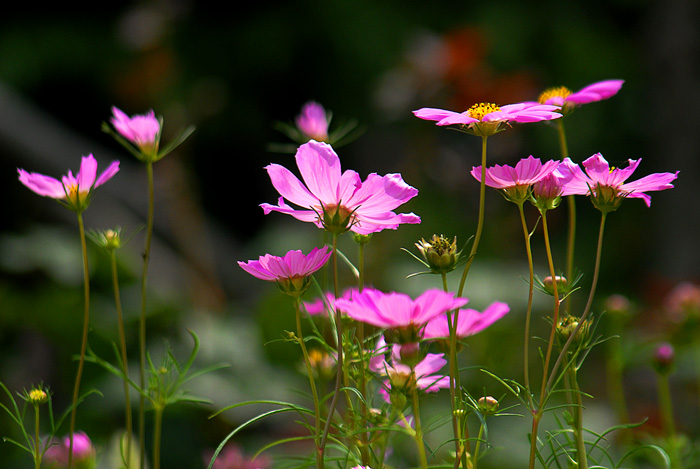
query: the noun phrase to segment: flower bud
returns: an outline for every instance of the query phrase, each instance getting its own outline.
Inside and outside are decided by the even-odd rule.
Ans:
[[[496,414],[499,404],[498,400],[491,396],[485,396],[480,398],[477,402],[477,406],[480,413],[485,416],[492,415]]]
[[[421,362],[425,357],[425,356],[421,350],[420,343],[414,342],[409,343],[405,343],[400,346],[400,359],[401,363],[406,365],[412,367]]]
[[[460,254],[457,250],[457,238],[455,237],[450,241],[442,235],[433,235],[429,242],[422,238],[420,242],[414,243],[423,256],[428,266],[433,273],[440,274],[452,271],[456,265]]]
[[[96,460],[95,462],[96,455],[95,450],[89,437],[84,432],[78,432],[73,434],[73,468],[78,469],[91,469],[95,468]],[[48,467],[54,469],[68,469],[68,465],[70,446],[70,437],[67,436],[61,441],[56,442],[46,450],[43,460],[47,463]]]
[[[653,359],[653,364],[654,368],[659,374],[664,375],[668,374],[672,369],[675,359],[675,352],[673,347],[668,343],[662,343],[655,348]]]
[[[572,316],[567,316],[559,322],[556,329],[556,333],[562,345],[566,343],[579,325],[579,318]],[[574,349],[586,343],[589,334],[590,324],[590,320],[585,320],[576,333],[572,341],[570,350]]]
[[[556,276],[553,278],[550,276],[548,276],[543,279],[542,284],[545,291],[549,294],[553,296],[554,294],[554,285],[556,281],[556,285],[557,295],[561,295],[567,291],[568,285],[568,280],[563,276]]]
[[[27,393],[28,402],[33,405],[36,406],[42,405],[48,401],[49,397],[46,391],[40,388],[34,388]]]

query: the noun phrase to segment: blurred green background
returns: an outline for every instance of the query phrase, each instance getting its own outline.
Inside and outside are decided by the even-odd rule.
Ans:
[[[156,233],[149,284],[149,346],[154,356],[169,343],[184,360],[191,344],[185,329],[190,328],[203,340],[198,366],[227,361],[232,366],[192,382],[192,392],[213,400],[211,406],[179,406],[166,411],[164,467],[202,467],[202,453],[216,446],[233,427],[260,409],[247,409],[208,421],[207,417],[218,408],[249,398],[299,399],[296,390],[306,390],[293,345],[276,342],[283,330],[294,328],[290,302],[271,285],[245,275],[235,262],[319,245],[321,232],[278,213],[264,216],[258,205],[278,198],[263,167],[273,161],[294,168],[292,155],[270,151],[270,144],[291,143],[274,127],[277,121],[291,122],[307,100],[317,100],[334,113],[332,125],[355,118],[364,133],[338,150],[343,166],[365,174],[398,172],[421,193],[402,208],[422,216],[422,224],[376,234],[368,248],[368,282],[383,289],[417,293],[440,284],[430,277],[404,278],[421,267],[400,249],[437,232],[465,242],[476,227],[478,185],[467,172],[479,163],[480,139],[439,128],[410,114],[420,106],[463,110],[478,101],[508,103],[533,100],[547,87],[564,85],[574,90],[601,79],[625,79],[621,92],[609,100],[586,105],[566,119],[570,154],[577,163],[599,151],[615,166],[642,157],[639,173],[681,170],[675,190],[654,194],[651,209],[632,199],[609,217],[596,313],[607,296],[619,292],[631,299],[635,315],[622,319],[626,334],[618,340],[625,364],[631,421],[655,416],[654,376],[648,363],[652,343],[677,337],[677,325],[663,314],[665,297],[679,281],[700,281],[698,169],[700,137],[694,112],[700,106],[700,7],[694,0],[628,0],[573,2],[316,1],[270,2],[240,5],[184,1],[115,2],[96,8],[68,5],[10,9],[0,17],[0,183],[5,201],[0,236],[0,381],[16,392],[42,381],[53,390],[55,409],[63,410],[69,402],[79,344],[82,301],[80,252],[74,215],[52,201],[35,196],[17,181],[16,167],[56,176],[77,168],[80,156],[93,153],[103,167],[120,158],[122,171],[97,192],[85,217],[88,228],[105,229],[120,225],[132,233],[144,224],[146,201],[144,168],[99,128],[114,105],[131,115],[152,109],[164,118],[164,141],[191,123],[198,129],[182,147],[156,165]],[[479,254],[465,292],[477,309],[497,299],[511,303],[512,314],[473,340],[464,362],[482,365],[505,377],[521,380],[522,329],[527,275],[522,237],[515,207],[493,192],[487,194],[487,223]],[[121,385],[96,367],[87,365],[83,389],[99,388],[105,397],[91,396],[80,408],[78,425],[95,439],[106,468],[115,422],[121,422]],[[513,164],[530,154],[544,159],[559,158],[555,129],[545,124],[519,125],[489,140],[489,164]],[[90,259],[93,279],[91,347],[108,357],[117,332],[106,256],[91,246]],[[595,350],[582,372],[582,388],[596,397],[589,410],[592,428],[615,424],[603,375],[606,345]],[[135,356],[142,231],[120,253],[122,293]],[[590,283],[599,214],[580,198],[577,264],[584,273],[584,292]],[[679,428],[692,435],[698,433],[693,360],[688,358],[675,386],[683,411]],[[272,420],[250,430],[237,441],[251,453],[271,437],[300,429],[287,420]],[[504,417],[503,429],[493,429],[496,447],[525,442],[526,429],[514,436],[507,433],[516,417]],[[563,210],[550,214],[556,253],[562,259],[566,217]],[[27,458],[9,444],[0,444],[1,467],[29,467]],[[467,380],[471,392],[499,395],[504,391],[477,373]],[[495,451],[491,464],[521,464],[517,450]],[[545,276],[541,236],[533,242],[540,275]],[[0,434],[17,438],[16,429],[1,415]],[[354,247],[348,237],[341,247],[354,259]],[[546,334],[546,321],[536,320],[536,334]],[[696,348],[686,344],[684,356],[692,358]],[[614,323],[602,321],[607,333],[614,333]],[[546,314],[545,299],[539,299],[540,314]],[[573,301],[584,304],[583,292]]]

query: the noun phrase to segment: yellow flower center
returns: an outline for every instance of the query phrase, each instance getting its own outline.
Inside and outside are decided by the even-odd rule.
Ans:
[[[48,396],[47,396],[46,392],[40,389],[34,389],[29,392],[29,399],[33,404],[37,404],[38,405],[43,403],[47,401]]]
[[[490,113],[500,111],[500,107],[498,105],[491,103],[478,103],[471,106],[467,111],[469,116],[475,119],[482,120],[484,116]]]
[[[546,90],[539,96],[538,101],[540,104],[544,104],[550,99],[556,97],[560,97],[565,98],[569,96],[572,92],[568,88],[564,87],[554,87]]]

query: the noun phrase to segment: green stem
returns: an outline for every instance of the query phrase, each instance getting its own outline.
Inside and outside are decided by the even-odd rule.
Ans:
[[[523,354],[524,376],[524,382],[530,406],[531,411],[535,409],[535,405],[533,399],[530,386],[529,375],[529,345],[532,307],[534,291],[534,270],[531,246],[531,235],[528,230],[524,212],[523,203],[519,203],[518,206],[525,242],[529,272],[529,287],[524,336],[524,350]]]
[[[145,376],[146,364],[146,322],[147,300],[147,281],[154,220],[154,188],[153,163],[149,161],[145,162],[148,188],[148,208],[146,232],[146,238],[143,256],[143,268],[141,282],[141,308],[139,326],[139,356],[140,386],[141,390],[145,390],[146,380]],[[145,398],[143,394],[140,394],[139,405],[139,428],[140,450],[140,468],[144,469],[145,465]]]
[[[427,458],[424,441],[423,440],[423,434],[420,415],[418,393],[417,386],[414,385],[412,396],[412,403],[415,428],[414,439],[415,439],[419,455],[421,467],[423,469],[427,469]],[[415,383],[416,379],[414,368],[411,371],[412,377],[411,381]]]
[[[360,409],[364,430],[367,424],[369,418],[367,404],[367,384],[365,366],[365,346],[364,323],[358,322],[356,328],[357,340],[359,348],[359,391],[362,397],[360,404]],[[358,291],[362,293],[364,286],[364,262],[365,258],[364,253],[364,243],[359,243],[358,248],[358,269],[359,273],[358,282]],[[360,435],[360,451],[362,464],[366,466],[370,466],[370,455],[368,447],[368,432],[362,431]]]
[[[81,343],[81,347],[79,363],[73,392],[69,436],[69,441],[68,468],[72,469],[74,435],[76,423],[77,407],[79,396],[80,386],[84,364],[89,326],[90,306],[90,296],[89,269],[84,224],[81,211],[77,213],[80,236],[83,259],[84,287],[84,308],[83,327]]]
[[[344,374],[343,369],[344,359],[342,323],[341,311],[335,308],[335,318],[337,349],[337,371],[335,385],[331,402],[319,449],[322,463],[326,444],[330,431],[333,415],[336,408]],[[335,299],[339,297],[338,269],[337,242],[338,234],[332,234],[333,270],[334,294]]]
[[[572,194],[567,197],[568,221],[568,228],[565,276],[569,282],[573,281],[573,272],[575,243],[576,221],[576,213],[575,198]],[[557,121],[557,126],[559,141],[561,156],[562,161],[569,156],[567,141],[564,125],[564,119],[560,117]],[[571,310],[570,306],[571,298],[570,294],[565,300],[565,306],[564,311],[568,314]]]
[[[588,469],[587,458],[583,430],[583,410],[582,397],[577,379],[577,368],[574,362],[568,368],[570,383],[572,389],[573,405],[572,410],[574,435],[576,443],[577,459],[577,469]]]
[[[42,460],[42,453],[40,449],[40,412],[38,404],[34,404],[35,416],[35,425],[34,448],[34,455],[35,469],[40,469],[41,464]]]
[[[122,369],[124,375],[125,411],[126,441],[125,451],[122,455],[126,468],[130,468],[131,458],[132,420],[131,404],[129,389],[127,350],[125,331],[119,288],[118,272],[115,252],[113,249],[109,251],[110,255],[115,305],[118,318],[118,326],[120,342]]]
[[[484,430],[484,426],[483,422],[480,426],[475,446],[474,453],[472,457],[472,464],[471,469],[477,469],[479,450],[480,450],[480,446],[483,436]]]
[[[323,452],[321,448],[321,416],[320,403],[318,397],[313,371],[307,349],[303,337],[301,322],[300,298],[294,299],[297,333],[297,339],[301,348],[307,370],[307,374],[309,378],[310,386],[314,403],[315,420],[316,433],[315,431],[314,439],[316,446],[317,469],[323,469]]]
[[[671,463],[671,468],[675,469],[680,467],[678,458],[676,434],[673,411],[672,400],[669,383],[668,374],[664,373],[659,373],[657,383],[660,413],[663,424],[663,429],[666,437],[669,456]]]
[[[602,211],[598,240],[593,278],[591,288],[584,311],[578,321],[577,325],[563,346],[558,358],[553,367],[547,385],[550,388],[555,379],[557,369],[563,360],[574,338],[577,337],[580,329],[589,315],[596,289],[599,276],[600,267],[605,224],[607,213]]]
[[[153,453],[153,469],[160,469],[160,457],[161,441],[162,431],[163,407],[159,405],[154,410],[154,430]]]

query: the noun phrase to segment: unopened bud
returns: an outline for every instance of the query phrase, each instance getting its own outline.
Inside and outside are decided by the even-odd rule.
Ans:
[[[456,266],[460,254],[457,250],[457,240],[455,236],[451,241],[444,236],[433,235],[429,241],[423,239],[415,245],[421,253],[432,272],[440,274],[452,271]]]
[[[588,338],[590,325],[590,321],[585,319],[579,328],[579,318],[572,316],[567,316],[558,323],[556,330],[556,332],[562,345],[566,343],[576,330],[576,334],[573,339],[571,345],[574,349],[586,342]]]
[[[36,388],[29,391],[28,396],[28,401],[32,404],[36,406],[42,405],[48,401],[48,394],[44,390],[39,388]]]
[[[675,352],[673,347],[668,343],[663,343],[656,347],[653,358],[653,366],[658,373],[664,375],[668,374],[672,369],[675,359]]]
[[[499,405],[498,400],[491,396],[485,396],[480,398],[477,402],[479,412],[483,415],[493,415],[497,412]]]
[[[542,282],[543,285],[546,292],[551,295],[554,295],[554,285],[556,281],[556,285],[557,295],[560,295],[566,292],[568,285],[568,280],[563,276],[555,276],[554,278],[551,276],[546,276]]]

